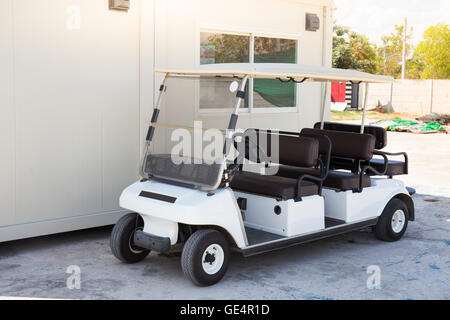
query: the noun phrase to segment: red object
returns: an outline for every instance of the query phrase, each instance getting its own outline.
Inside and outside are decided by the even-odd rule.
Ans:
[[[332,82],[331,89],[331,102],[346,102],[346,83],[344,82]]]

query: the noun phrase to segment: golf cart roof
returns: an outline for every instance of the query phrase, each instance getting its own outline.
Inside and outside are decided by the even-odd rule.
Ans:
[[[393,82],[393,78],[388,76],[375,75],[350,69],[341,69],[317,66],[293,64],[245,63],[227,63],[223,64],[217,64],[203,65],[188,69],[162,69],[156,68],[155,72],[164,73],[173,76],[204,76],[243,77],[247,76],[251,78],[274,79],[317,82],[336,81],[369,82],[367,83],[389,83]]]

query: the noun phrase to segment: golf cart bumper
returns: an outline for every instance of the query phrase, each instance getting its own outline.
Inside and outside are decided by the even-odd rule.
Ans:
[[[146,233],[140,230],[135,232],[133,241],[135,245],[142,248],[147,249],[161,253],[164,253],[169,251],[171,247],[171,239],[168,237],[162,237],[151,234]]]

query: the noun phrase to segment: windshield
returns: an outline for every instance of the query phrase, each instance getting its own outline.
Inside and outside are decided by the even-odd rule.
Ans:
[[[160,101],[158,120],[152,125],[154,129],[153,136],[146,149],[141,168],[141,175],[147,179],[159,179],[205,190],[213,190],[219,187],[226,164],[226,159],[224,151],[228,124],[236,102],[236,93],[230,90],[240,84],[240,80],[224,78],[174,77],[168,77],[166,81],[166,88]],[[245,107],[245,99],[243,99],[241,107]],[[225,109],[230,112],[219,112]]]

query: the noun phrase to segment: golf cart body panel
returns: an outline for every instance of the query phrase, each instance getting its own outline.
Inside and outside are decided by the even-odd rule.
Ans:
[[[324,219],[324,198],[318,195],[305,197],[300,201],[297,202],[292,199],[284,201],[261,195],[250,194],[236,191],[234,196],[238,199],[245,199],[246,203],[246,207],[242,211],[245,218],[244,225],[249,228],[263,231],[285,237],[290,237],[311,232],[315,230],[320,230],[325,228]]]
[[[202,225],[215,226],[222,228],[228,232],[238,247],[243,249],[247,244],[241,214],[235,196],[230,188],[224,188],[209,194],[203,191],[185,187],[154,181],[146,181],[144,182],[136,182],[124,190],[120,198],[120,206],[128,210],[139,213],[144,220],[144,232],[162,237],[169,237],[172,245],[176,244],[178,240],[178,223],[189,225],[202,226]],[[153,198],[144,197],[146,192],[170,197],[176,199],[173,203]]]
[[[324,188],[323,193],[325,201],[325,216],[331,218],[351,223],[364,219],[369,219],[379,217],[388,202],[393,198],[399,194],[409,195],[406,189],[401,181],[390,179],[376,178],[372,178],[371,186],[364,188],[362,192],[354,192],[350,190],[337,192],[336,190]]]

